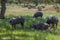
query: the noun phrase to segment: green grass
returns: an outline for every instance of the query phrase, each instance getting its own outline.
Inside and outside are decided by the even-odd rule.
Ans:
[[[9,6],[8,8],[7,6],[6,14],[5,15],[6,19],[2,20],[0,18],[0,40],[60,40],[60,26],[59,28],[60,22],[60,13],[54,12],[56,11],[52,12],[45,12],[44,10],[43,14],[44,13],[43,17],[44,16],[42,19],[34,19],[32,18],[33,14],[37,11],[32,9],[29,10],[25,8],[23,9],[19,7],[17,8],[16,9],[17,5],[15,8],[11,6]],[[40,22],[45,22],[45,21],[44,17],[46,17],[50,15],[54,15],[58,17],[59,19],[59,23],[58,28],[55,32],[51,31],[53,32],[51,33],[47,31],[42,31],[34,29],[32,29],[30,28],[30,24],[35,23],[40,23],[38,22],[42,23]],[[25,25],[25,29],[21,29],[21,26],[19,24],[15,27],[18,28],[16,30],[12,30],[12,27],[9,23],[9,19],[8,18],[11,18],[15,16],[22,16],[26,19],[25,22],[26,20]],[[22,10],[22,12],[20,11],[11,11],[12,10]],[[23,10],[24,10],[24,11],[23,12]],[[32,10],[32,11],[31,12],[31,10]],[[10,10],[10,11],[9,11],[9,10]]]

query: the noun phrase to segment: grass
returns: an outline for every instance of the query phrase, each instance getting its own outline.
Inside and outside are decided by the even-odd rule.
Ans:
[[[48,11],[46,12],[47,11],[43,11],[44,15],[43,15],[43,19],[33,19],[32,17],[33,15],[36,11],[37,10],[33,9],[28,10],[27,8],[23,8],[16,6],[14,7],[11,6],[7,7],[7,9],[5,15],[6,19],[2,20],[0,18],[0,40],[60,40],[60,26],[59,28],[60,22],[60,13],[58,13],[54,11],[55,12],[51,11],[53,12]],[[58,17],[59,19],[59,23],[58,28],[55,32],[49,33],[51,32],[37,30],[33,29],[31,29],[29,25],[32,23],[37,23],[45,21],[44,22],[46,21],[44,19],[43,21],[44,17],[46,17],[50,15],[54,15]],[[22,16],[26,19],[25,22],[26,20],[25,25],[25,29],[21,29],[21,27],[18,23],[17,28],[16,30],[12,30],[12,27],[9,23],[9,19],[7,18],[11,18],[15,16]],[[17,8],[16,9],[16,7],[17,7]],[[12,10],[14,11],[11,11]]]

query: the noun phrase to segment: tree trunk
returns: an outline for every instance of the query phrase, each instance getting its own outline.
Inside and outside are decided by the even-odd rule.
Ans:
[[[1,8],[0,19],[4,19],[6,17],[4,16],[6,9],[6,0],[1,0]]]
[[[38,6],[38,2],[39,4],[38,0],[34,0],[33,3],[34,1],[35,6]]]

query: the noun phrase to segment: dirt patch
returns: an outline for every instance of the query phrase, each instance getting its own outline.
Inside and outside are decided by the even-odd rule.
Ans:
[[[44,6],[46,7],[41,10],[45,11],[60,11],[60,5],[46,5],[48,6]]]
[[[5,12],[27,12],[31,11],[32,12],[37,11],[37,9],[30,9],[26,8],[22,8],[20,9],[15,9],[17,10],[14,9],[10,10],[10,9]]]
[[[54,6],[55,5],[46,5],[48,6],[44,6],[46,7],[41,10],[45,11],[55,11],[56,10]]]

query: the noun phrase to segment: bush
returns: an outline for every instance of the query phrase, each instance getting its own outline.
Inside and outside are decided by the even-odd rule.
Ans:
[[[39,5],[37,9],[39,10],[37,11],[42,11],[42,7],[40,6]]]
[[[54,6],[57,12],[60,12],[60,5],[56,5]]]

